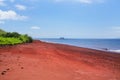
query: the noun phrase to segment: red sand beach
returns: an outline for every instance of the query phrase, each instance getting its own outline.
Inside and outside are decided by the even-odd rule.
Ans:
[[[77,47],[67,45],[59,44],[48,43],[39,41],[34,41],[33,43],[16,45],[17,46],[1,47],[0,48],[0,80],[120,80],[120,54],[109,52],[100,51],[96,50],[89,49]]]

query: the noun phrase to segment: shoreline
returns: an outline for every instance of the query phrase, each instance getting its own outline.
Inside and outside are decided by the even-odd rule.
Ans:
[[[120,75],[119,77],[120,71],[120,54],[115,54],[112,52],[108,52],[96,50],[85,48],[78,47],[69,45],[52,43],[49,43],[37,40],[34,40],[33,43],[21,44],[9,47],[0,48],[0,74],[0,79],[3,80],[35,80],[60,80],[109,80],[111,79],[116,80],[120,80]]]
[[[83,47],[70,44],[65,43],[53,42],[42,40],[40,40],[40,41],[48,43],[56,44],[60,44],[65,45],[76,47],[84,48],[96,50],[108,52],[111,52],[120,54],[120,49],[115,49],[103,48],[97,48],[99,49],[95,48],[89,48],[91,47],[87,48],[89,47]]]

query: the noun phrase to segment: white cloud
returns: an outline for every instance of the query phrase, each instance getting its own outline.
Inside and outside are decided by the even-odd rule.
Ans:
[[[14,6],[19,10],[26,10],[26,6],[18,4]]]
[[[4,6],[7,5],[3,2],[6,0],[0,0],[0,6]]]
[[[32,26],[31,29],[35,30],[39,30],[41,28],[38,26]]]
[[[27,18],[28,17],[24,16],[18,14],[14,11],[12,10],[4,11],[0,10],[0,20],[23,20]]]
[[[54,0],[57,2],[76,2],[80,3],[89,4],[97,2],[97,3],[100,2],[104,2],[104,0]]]

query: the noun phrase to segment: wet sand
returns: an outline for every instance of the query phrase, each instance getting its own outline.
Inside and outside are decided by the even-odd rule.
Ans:
[[[107,52],[96,50],[91,49],[83,48],[72,46],[60,44],[48,43],[35,40],[33,43],[23,44],[12,46],[4,47],[0,47],[0,80],[120,80],[120,54],[109,52]]]

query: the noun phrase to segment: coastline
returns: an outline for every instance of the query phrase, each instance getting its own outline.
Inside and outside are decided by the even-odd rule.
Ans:
[[[0,74],[1,72],[0,79],[3,80],[27,80],[34,80],[32,79],[39,80],[83,80],[120,80],[120,75],[119,77],[120,71],[120,54],[114,54],[114,52],[109,52],[91,49],[78,47],[64,44],[52,43],[45,42],[37,40],[36,40],[32,43],[22,44],[8,47],[0,48]]]
[[[44,40],[38,39],[43,42],[56,44],[61,44],[70,46],[77,47],[90,49],[102,51],[108,52],[119,53],[120,55],[120,49],[110,49],[106,47],[107,48],[102,47],[104,48],[95,48],[87,47],[83,47],[71,44],[65,43],[54,42],[45,40],[44,38]],[[49,39],[49,38],[48,37],[48,39]],[[56,39],[56,38],[55,37],[55,39]]]

